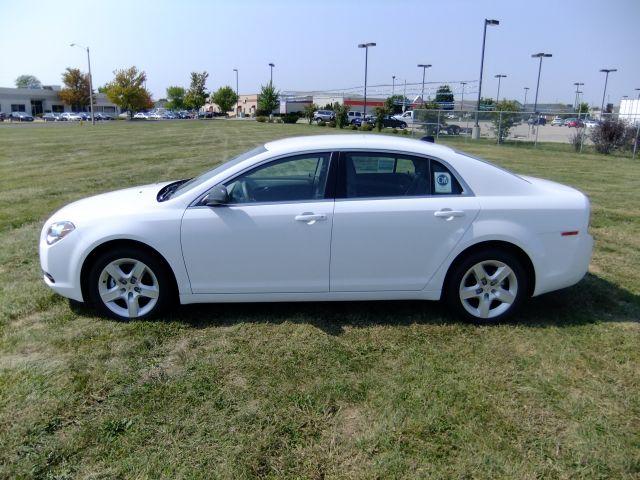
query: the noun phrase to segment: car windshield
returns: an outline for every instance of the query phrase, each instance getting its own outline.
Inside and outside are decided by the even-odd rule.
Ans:
[[[174,195],[179,195],[189,190],[202,184],[228,168],[250,158],[251,158],[268,150],[263,145],[243,153],[223,163],[215,168],[200,175],[188,181],[181,185],[175,190]]]

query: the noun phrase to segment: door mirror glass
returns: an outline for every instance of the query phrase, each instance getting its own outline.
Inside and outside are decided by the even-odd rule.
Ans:
[[[224,185],[218,185],[213,188],[204,198],[202,203],[207,206],[213,207],[226,204],[229,201],[229,197],[227,189]]]

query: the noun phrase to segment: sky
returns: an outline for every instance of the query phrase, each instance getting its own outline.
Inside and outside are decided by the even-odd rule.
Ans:
[[[535,93],[538,63],[530,54],[543,51],[554,56],[543,61],[539,103],[558,102],[572,104],[575,96],[574,82],[582,82],[583,99],[599,107],[605,82],[601,68],[618,68],[608,79],[607,102],[618,103],[623,95],[636,96],[640,87],[640,0],[494,0],[393,0],[305,0],[219,0],[215,1],[193,0],[54,0],[50,1],[0,0],[0,16],[3,26],[0,32],[0,87],[11,87],[19,74],[33,74],[46,85],[61,84],[61,74],[67,66],[86,70],[86,52],[69,46],[72,42],[90,46],[94,89],[112,79],[114,70],[134,65],[147,72],[147,86],[156,99],[164,97],[167,85],[189,86],[189,72],[207,70],[210,74],[207,86],[212,91],[226,84],[235,88],[235,68],[239,69],[239,93],[255,93],[269,81],[269,63],[274,62],[274,85],[282,91],[329,90],[361,86],[364,82],[364,50],[356,47],[361,42],[377,42],[369,51],[368,85],[390,85],[383,90],[390,93],[393,74],[398,84],[421,82],[422,72],[417,63],[433,64],[427,71],[428,88],[449,82],[459,92],[460,81],[476,82],[479,76],[483,23],[485,18],[497,18],[501,25],[488,28],[482,96],[496,97],[497,74],[505,74],[499,96],[523,101],[524,87],[530,87],[528,103]],[[465,95],[473,96],[477,83],[469,83]],[[383,88],[370,87],[373,93]]]

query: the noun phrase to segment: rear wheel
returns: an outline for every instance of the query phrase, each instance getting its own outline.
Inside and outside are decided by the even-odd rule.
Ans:
[[[496,249],[488,249],[473,253],[454,266],[448,278],[444,293],[445,299],[449,306],[458,316],[476,323],[496,323],[502,321],[511,316],[518,310],[525,299],[528,291],[528,278],[521,262],[516,255],[509,252]]]
[[[164,263],[155,256],[141,249],[127,248],[122,248],[105,253],[98,257],[91,269],[88,278],[88,289],[91,302],[105,315],[122,320],[146,318],[157,316],[168,308],[172,303],[174,295],[171,279],[171,275]]]

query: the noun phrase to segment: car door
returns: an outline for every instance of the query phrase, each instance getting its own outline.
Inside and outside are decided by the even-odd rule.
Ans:
[[[225,182],[229,195],[229,203],[214,207],[195,205],[186,209],[181,226],[181,239],[183,254],[193,293],[286,293],[327,292],[329,287],[329,266],[331,233],[333,214],[333,192],[328,190],[335,184],[328,179],[331,175],[331,153],[319,152],[278,159],[268,162]]]
[[[424,289],[431,277],[462,237],[478,214],[479,205],[476,199],[452,171],[441,162],[426,158],[383,152],[342,152],[340,160],[339,175],[334,212],[331,254],[330,290],[338,292],[353,291],[415,291]]]

